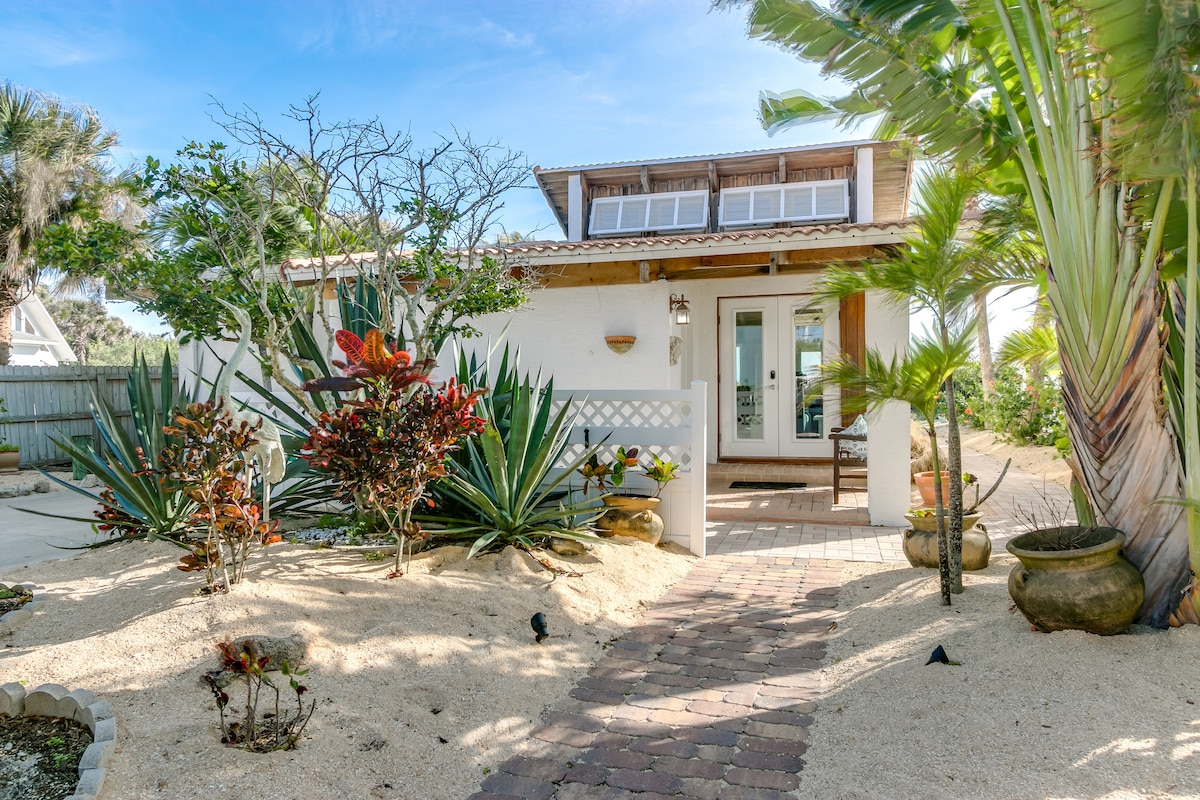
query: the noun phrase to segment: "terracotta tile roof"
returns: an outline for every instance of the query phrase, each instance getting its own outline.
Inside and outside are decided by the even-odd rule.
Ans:
[[[861,233],[901,234],[906,232],[910,224],[910,220],[889,220],[876,222],[828,224],[786,228],[760,228],[708,233],[691,233],[643,237],[592,239],[581,241],[525,241],[503,246],[495,245],[477,248],[478,253],[492,256],[517,257],[544,257],[565,256],[588,253],[604,254],[676,246],[697,246],[745,242],[764,247],[777,243],[784,244],[791,240],[810,240],[815,236]],[[345,257],[329,258],[326,262],[331,269],[376,261],[376,253],[368,252]],[[289,259],[281,265],[282,270],[314,268],[320,264],[319,259]],[[412,251],[404,251],[401,255],[409,255]]]
[[[865,223],[844,223],[787,228],[749,229],[711,233],[677,234],[647,237],[609,238],[578,241],[538,241],[520,242],[502,247],[496,246],[481,248],[481,252],[491,255],[501,254],[510,255],[540,255],[554,253],[573,253],[585,251],[605,252],[659,245],[720,243],[761,240],[764,245],[776,241],[783,242],[795,238],[809,238],[815,234],[846,233],[872,231],[886,232],[890,231],[901,232],[907,229],[908,223],[904,219]]]

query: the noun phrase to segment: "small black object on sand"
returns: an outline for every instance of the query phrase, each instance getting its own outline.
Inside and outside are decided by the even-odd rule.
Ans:
[[[546,619],[543,613],[537,612],[531,619],[530,624],[536,635],[535,638],[537,643],[542,643],[545,639],[549,638],[548,628]]]
[[[951,663],[946,652],[942,646],[938,645],[933,651],[926,665],[934,663],[950,664]]]

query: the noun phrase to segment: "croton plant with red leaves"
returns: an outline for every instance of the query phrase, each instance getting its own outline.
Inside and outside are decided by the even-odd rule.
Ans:
[[[379,330],[368,331],[365,342],[346,330],[337,332],[337,340],[350,362],[341,366],[344,377],[319,379],[305,384],[307,391],[346,391],[363,388],[365,398],[350,403],[332,413],[322,413],[300,454],[308,463],[330,474],[335,484],[335,499],[372,511],[385,521],[398,543],[393,576],[401,575],[401,559],[409,541],[426,536],[412,519],[413,510],[425,496],[428,483],[447,474],[446,459],[463,437],[481,433],[485,422],[473,414],[475,402],[484,391],[469,392],[452,379],[438,391],[432,387],[428,374],[433,365],[430,361],[414,363],[407,352],[390,353]]]
[[[332,363],[343,371],[343,375],[320,378],[306,382],[303,387],[308,392],[322,391],[345,392],[363,389],[370,395],[385,397],[409,391],[412,386],[420,384],[430,385],[429,373],[435,365],[434,360],[428,359],[414,363],[411,355],[403,350],[391,352],[387,346],[383,334],[375,328],[366,332],[364,340],[348,330],[338,330],[334,339],[347,356],[348,363],[334,359]]]

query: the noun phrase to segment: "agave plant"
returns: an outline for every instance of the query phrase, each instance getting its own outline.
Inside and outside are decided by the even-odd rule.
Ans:
[[[451,473],[435,485],[439,497],[453,501],[458,514],[426,517],[447,527],[438,535],[472,541],[469,558],[489,548],[515,544],[530,549],[553,538],[586,542],[602,541],[585,527],[598,514],[588,501],[561,500],[561,486],[598,450],[598,443],[570,463],[558,468],[567,450],[569,434],[579,414],[570,412],[570,402],[554,414],[552,407],[552,380],[544,388],[526,377],[508,393],[494,393],[482,399],[476,409],[488,420],[481,437],[467,441]],[[503,435],[497,421],[505,420],[507,432]]]
[[[129,436],[106,399],[93,392],[92,415],[104,445],[104,456],[97,454],[92,447],[79,445],[62,436],[50,436],[58,447],[93,473],[106,487],[97,494],[43,472],[44,476],[66,488],[93,499],[101,506],[96,513],[101,522],[98,528],[118,540],[136,538],[182,540],[192,531],[191,518],[198,505],[179,491],[163,491],[153,461],[167,448],[169,438],[163,429],[171,410],[180,405],[181,398],[172,381],[173,367],[169,352],[163,352],[160,390],[155,394],[147,362],[140,354],[126,381],[135,434]],[[43,514],[68,519],[77,519],[59,515]],[[78,519],[87,523],[95,520]]]

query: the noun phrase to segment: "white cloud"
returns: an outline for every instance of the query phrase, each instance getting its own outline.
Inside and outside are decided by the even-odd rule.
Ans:
[[[101,61],[110,55],[107,48],[96,48],[85,38],[70,33],[48,34],[43,31],[9,29],[0,31],[0,51],[4,51],[13,60],[40,67],[63,67]]]

